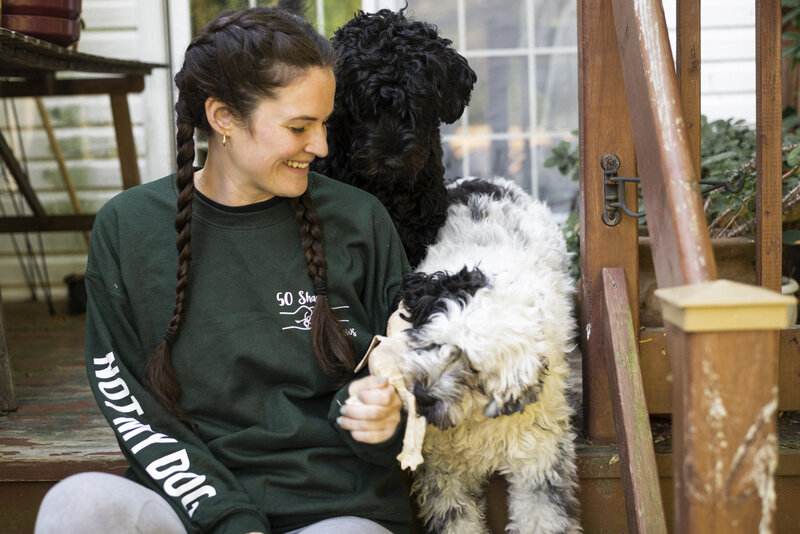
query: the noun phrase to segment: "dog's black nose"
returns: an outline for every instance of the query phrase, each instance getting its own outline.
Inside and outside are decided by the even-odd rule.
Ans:
[[[425,415],[425,412],[429,411],[436,404],[437,400],[432,394],[419,384],[415,384],[413,390],[414,395],[416,398],[418,411],[421,415]]]

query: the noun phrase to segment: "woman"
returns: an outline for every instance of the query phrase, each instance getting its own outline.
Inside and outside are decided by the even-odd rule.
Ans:
[[[304,20],[275,8],[257,8],[220,14],[189,45],[177,83],[177,174],[125,191],[107,203],[96,217],[86,275],[88,302],[86,334],[87,370],[93,392],[131,466],[125,478],[96,473],[77,475],[60,483],[43,499],[36,532],[279,532],[408,533],[410,522],[407,494],[395,457],[402,445],[401,402],[386,380],[353,371],[374,335],[382,333],[407,262],[391,220],[376,199],[361,191],[307,171],[312,160],[327,154],[325,122],[333,107],[335,55],[329,43]],[[203,169],[194,169],[194,130],[208,137],[208,157]]]

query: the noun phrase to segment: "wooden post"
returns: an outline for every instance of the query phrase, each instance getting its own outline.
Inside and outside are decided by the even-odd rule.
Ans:
[[[660,0],[612,0],[618,44],[634,135],[657,282],[659,287],[699,283],[716,278],[716,267],[703,210],[700,188],[689,148],[675,69],[669,42],[663,10]]]
[[[779,330],[788,326],[788,309],[795,299],[759,287],[722,280],[657,290],[662,301],[673,380],[673,422],[674,530],[683,534],[743,534],[775,532],[775,473],[778,458],[776,427]]]
[[[5,329],[5,323],[2,305],[2,298],[0,295],[0,410],[5,411],[12,411],[18,408],[13,372],[13,368],[7,348]]]
[[[583,398],[585,434],[593,443],[609,443],[614,441],[613,418],[604,359],[603,326],[605,322],[602,300],[602,267],[622,266],[628,274],[628,295],[637,295],[638,267],[637,220],[623,215],[617,226],[608,226],[603,221],[604,198],[604,174],[600,163],[605,154],[616,154],[620,161],[619,176],[634,177],[637,172],[632,135],[620,64],[610,0],[578,0],[579,60],[580,201],[581,305],[581,341],[583,360]],[[630,209],[637,211],[637,186],[630,183],[624,186]],[[634,324],[638,331],[638,307],[632,311]]]
[[[676,55],[677,71],[682,107],[684,114],[685,126],[696,177],[700,180],[701,172],[700,166],[701,126],[701,44],[700,33],[701,29],[700,0],[677,0],[676,42]]]
[[[771,290],[781,290],[782,248],[782,86],[781,41],[781,0],[756,0],[756,94],[757,103],[756,126],[757,187],[757,210],[756,241],[757,250],[756,277],[758,284]]]
[[[110,93],[110,98],[118,151],[122,176],[123,188],[126,189],[140,184],[140,178],[136,151],[131,120],[127,98],[127,93],[120,92],[118,93]]]
[[[626,289],[626,279],[624,270],[617,268],[603,268],[604,298],[607,319],[605,333],[610,350],[606,352],[606,366],[608,370],[615,428],[620,460],[629,534],[666,534],[667,530],[652,437],[639,361],[637,332],[633,328],[631,308]]]

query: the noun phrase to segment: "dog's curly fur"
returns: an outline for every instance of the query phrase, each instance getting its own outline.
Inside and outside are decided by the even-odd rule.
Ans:
[[[313,162],[314,170],[372,193],[384,203],[394,221],[402,221],[397,227],[412,267],[424,257],[426,246],[433,242],[446,214],[447,203],[443,177],[440,125],[457,121],[468,102],[476,76],[466,61],[451,45],[451,41],[438,36],[435,26],[406,18],[403,13],[382,10],[373,14],[360,13],[336,32],[332,40],[341,57],[337,67],[334,112],[328,120],[328,156]]]
[[[569,368],[566,360],[575,327],[571,306],[573,286],[567,271],[568,255],[562,235],[546,207],[507,179],[464,179],[445,185],[439,124],[457,120],[468,102],[476,76],[467,63],[431,25],[385,9],[374,14],[359,13],[332,38],[342,60],[336,74],[337,83],[334,112],[328,123],[329,155],[314,165],[316,170],[369,191],[383,202],[397,227],[415,272],[405,277],[399,294],[412,327],[398,334],[409,350],[398,364],[428,424],[422,463],[414,474],[412,486],[426,530],[433,533],[476,534],[488,531],[484,517],[483,490],[492,474],[501,473],[509,481],[509,533],[529,534],[579,532],[574,441],[567,391]]]
[[[463,179],[449,186],[451,201],[446,222],[416,272],[406,278],[399,291],[411,326],[400,334],[408,349],[399,366],[417,401],[418,411],[429,423],[422,451],[424,461],[414,475],[413,488],[427,531],[459,534],[486,532],[482,498],[484,486],[495,471],[504,474],[509,483],[509,533],[579,533],[574,442],[567,388],[569,369],[566,355],[571,349],[575,325],[571,307],[574,287],[568,272],[568,255],[562,235],[545,205],[534,200],[511,181],[497,178],[491,180]]]

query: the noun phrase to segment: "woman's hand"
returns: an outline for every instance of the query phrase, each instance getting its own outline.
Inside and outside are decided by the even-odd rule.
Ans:
[[[401,413],[402,403],[394,388],[390,386],[387,379],[382,377],[368,376],[350,383],[348,392],[350,397],[340,410],[341,416],[336,420],[340,427],[350,432],[354,440],[367,443],[380,443],[388,439],[394,434],[401,419]]]

